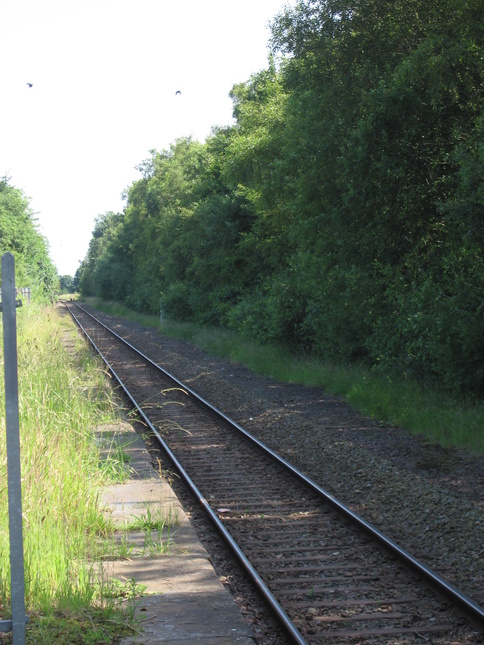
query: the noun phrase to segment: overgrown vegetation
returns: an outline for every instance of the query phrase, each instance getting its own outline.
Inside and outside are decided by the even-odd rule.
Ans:
[[[64,348],[62,337],[69,322],[60,319],[52,307],[42,308],[32,304],[18,310],[18,357],[20,422],[26,605],[30,620],[27,630],[27,643],[111,643],[116,635],[129,632],[133,624],[134,602],[120,604],[119,600],[136,599],[132,589],[125,586],[120,590],[103,577],[100,558],[111,543],[114,530],[100,508],[99,491],[103,483],[123,474],[123,468],[115,464],[125,459],[114,452],[102,462],[94,436],[95,425],[117,421],[117,413],[104,371],[83,345],[77,347],[76,358]],[[0,397],[0,452],[3,456],[0,466],[0,617],[9,618],[10,588],[8,525],[6,441],[4,398]],[[0,376],[0,391],[4,389],[2,368]],[[8,636],[3,635],[0,640],[7,642]]]
[[[454,394],[482,396],[484,389],[484,264],[483,260],[484,164],[484,5],[478,0],[394,1],[302,0],[273,20],[269,66],[232,89],[235,125],[216,129],[204,144],[184,138],[140,164],[141,179],[129,187],[125,211],[99,216],[79,277],[83,294],[118,300],[142,313],[163,313],[172,318],[227,328],[260,343],[284,343],[331,362],[367,365],[391,378],[407,376]]]
[[[381,422],[403,427],[414,434],[422,435],[430,441],[447,447],[451,446],[469,450],[478,454],[484,454],[484,406],[470,398],[460,396],[454,397],[434,386],[426,386],[408,377],[385,377],[362,365],[343,365],[291,351],[284,345],[265,345],[242,338],[232,331],[190,323],[165,320],[161,321],[158,316],[141,314],[116,303],[92,298],[87,300],[92,306],[109,314],[122,316],[146,326],[159,329],[161,333],[193,343],[210,353],[247,366],[256,373],[270,376],[278,380],[319,387],[330,393],[343,397],[355,408]]]

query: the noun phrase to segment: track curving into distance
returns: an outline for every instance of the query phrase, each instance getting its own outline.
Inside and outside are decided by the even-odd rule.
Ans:
[[[418,561],[260,442],[118,336],[76,303],[64,302],[65,306],[116,377],[193,494],[199,501],[294,643],[313,645],[321,643],[429,643],[460,643],[481,642],[477,632],[484,630],[484,610]],[[463,610],[472,622],[462,618]]]

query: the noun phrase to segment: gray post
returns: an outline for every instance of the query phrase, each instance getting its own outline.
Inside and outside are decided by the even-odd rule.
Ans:
[[[2,299],[4,355],[5,394],[7,449],[9,527],[11,579],[12,628],[14,645],[25,645],[25,626],[26,620],[25,609],[24,569],[23,548],[21,482],[19,424],[17,356],[16,309],[17,304],[15,289],[15,267],[13,254],[5,253],[1,258],[2,278]]]

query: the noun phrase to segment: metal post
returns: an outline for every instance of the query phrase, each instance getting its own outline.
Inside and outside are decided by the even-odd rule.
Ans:
[[[15,296],[15,267],[13,254],[5,253],[1,258],[2,278],[2,294],[5,394],[7,448],[9,526],[11,579],[12,628],[14,645],[25,645],[25,626],[26,620],[25,609],[24,569],[23,548],[21,482],[19,424],[17,356],[16,313],[16,306],[20,305]]]

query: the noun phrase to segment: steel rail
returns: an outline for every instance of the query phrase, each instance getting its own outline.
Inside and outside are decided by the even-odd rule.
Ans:
[[[101,358],[110,372],[119,384],[143,420],[156,437],[163,450],[193,495],[198,501],[232,551],[271,609],[277,617],[285,630],[295,643],[299,645],[307,645],[307,642],[285,612],[259,575],[243,552],[188,474],[127,388],[119,376],[72,311],[67,307],[69,312],[91,345]],[[109,332],[115,336],[164,373],[168,375],[165,371],[154,363],[126,341],[81,307],[76,305]],[[188,391],[181,383],[182,388]]]
[[[368,534],[415,571],[441,593],[458,606],[481,625],[484,626],[484,608],[413,556],[374,526],[337,499],[327,491],[263,443],[234,421],[180,381],[127,341],[78,304],[73,303],[80,309],[114,336],[174,382],[179,387],[184,390],[218,417],[222,419],[243,435],[251,442],[302,481],[312,490],[321,496],[334,508]]]

